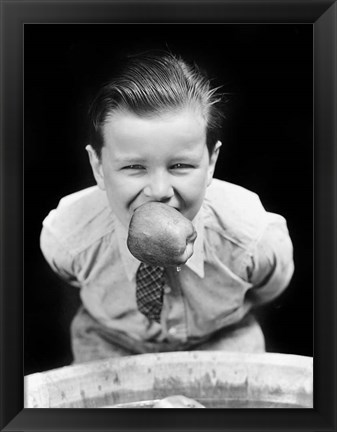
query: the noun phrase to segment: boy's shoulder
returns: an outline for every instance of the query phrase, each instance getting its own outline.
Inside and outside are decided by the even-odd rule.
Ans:
[[[74,253],[79,252],[114,230],[114,218],[110,209],[105,192],[101,191],[97,186],[93,186],[63,197],[60,201],[57,207],[49,213],[43,222],[43,224],[57,239],[60,242]]]
[[[206,219],[209,228],[214,229],[224,236],[239,243],[249,241],[257,237],[266,224],[267,218],[267,212],[264,208],[257,194],[241,186],[218,179],[213,179],[212,183],[207,189],[204,205],[207,215]]]

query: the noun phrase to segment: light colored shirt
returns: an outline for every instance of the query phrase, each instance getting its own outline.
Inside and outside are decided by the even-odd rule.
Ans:
[[[150,321],[138,311],[136,303],[136,273],[140,263],[129,251],[126,244],[127,231],[112,212],[109,206],[105,192],[94,186],[64,197],[56,209],[51,211],[44,221],[41,236],[41,249],[46,259],[54,271],[70,284],[79,288],[81,299],[86,310],[100,323],[114,334],[123,335],[136,343],[164,343],[173,347],[183,344],[201,341],[217,330],[239,322],[254,307],[270,301],[278,296],[289,284],[294,270],[292,245],[285,220],[282,216],[266,211],[255,193],[236,185],[214,178],[207,190],[203,204],[193,223],[197,232],[193,255],[178,273],[175,268],[167,268],[168,281],[164,288],[163,308],[160,323]]]

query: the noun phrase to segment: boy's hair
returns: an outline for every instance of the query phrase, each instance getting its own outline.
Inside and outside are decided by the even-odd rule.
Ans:
[[[201,73],[197,66],[188,65],[185,61],[169,52],[149,52],[129,57],[127,62],[121,70],[111,79],[101,87],[91,104],[89,110],[89,140],[98,157],[101,158],[101,152],[104,142],[102,128],[111,114],[116,111],[125,110],[143,117],[149,117],[185,107],[192,107],[200,110],[206,121],[206,143],[210,155],[219,137],[223,114],[220,108],[221,96],[218,92],[218,88],[212,88],[210,80],[205,75]]]

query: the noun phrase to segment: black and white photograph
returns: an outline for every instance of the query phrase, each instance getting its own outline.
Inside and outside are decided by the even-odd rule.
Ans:
[[[336,197],[336,52],[337,4],[334,0],[272,1],[167,2],[63,1],[0,0],[1,44],[0,263],[1,324],[0,349],[0,430],[107,430],[150,431],[289,430],[332,431],[336,425]]]
[[[28,407],[48,407],[235,408],[312,408],[313,304],[313,67],[312,26],[304,24],[173,25],[42,25],[26,24],[24,37],[25,51],[25,230],[25,353],[26,395]],[[52,398],[47,388],[51,380],[55,388]]]

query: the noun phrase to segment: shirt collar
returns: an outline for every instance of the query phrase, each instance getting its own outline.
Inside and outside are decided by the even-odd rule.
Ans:
[[[186,262],[186,266],[196,273],[200,278],[204,278],[204,223],[202,211],[202,207],[201,209],[193,220],[192,222],[197,232],[197,237],[194,243],[193,248],[194,252],[190,259]]]
[[[194,243],[194,252],[190,259],[186,262],[186,266],[196,273],[199,277],[204,278],[204,254],[203,250],[204,236],[204,227],[202,210],[200,210],[192,222],[197,232],[197,237]],[[141,262],[132,255],[127,246],[127,241],[128,231],[116,217],[116,232],[118,244],[122,262],[129,281],[131,281],[134,277]]]

